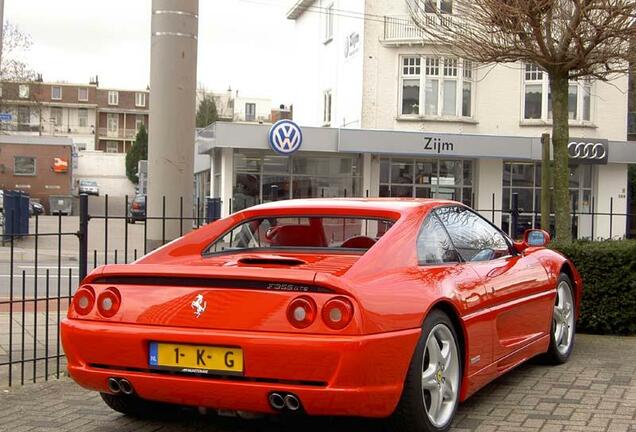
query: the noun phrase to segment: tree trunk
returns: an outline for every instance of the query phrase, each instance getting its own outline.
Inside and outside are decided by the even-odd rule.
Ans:
[[[556,238],[559,242],[570,243],[572,239],[570,212],[569,177],[569,157],[568,153],[569,129],[568,97],[569,81],[568,74],[550,74],[550,82],[553,113],[553,143],[554,165],[553,175],[554,185],[554,196],[556,223]]]
[[[550,232],[551,196],[551,188],[552,184],[551,173],[552,169],[551,164],[550,145],[551,147],[551,135],[546,133],[542,135],[541,142],[542,140],[542,162],[541,169],[542,167],[541,183],[542,187],[541,192],[541,228],[546,231]]]

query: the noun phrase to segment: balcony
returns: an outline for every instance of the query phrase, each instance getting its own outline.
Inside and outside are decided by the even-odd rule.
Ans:
[[[386,44],[400,45],[403,44],[412,44],[435,43],[431,35],[419,28],[410,16],[384,16],[384,37],[382,41]],[[439,28],[440,30],[451,27],[463,27],[463,23],[461,19],[454,15],[446,15],[440,16],[436,14],[431,13],[423,15],[422,21],[426,27],[432,30]]]
[[[106,128],[98,128],[98,134],[99,138],[121,139],[130,140],[135,140],[137,133],[137,129],[126,129],[120,128],[116,129]]]

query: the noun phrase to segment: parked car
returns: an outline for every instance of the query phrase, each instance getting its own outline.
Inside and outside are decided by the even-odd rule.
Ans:
[[[82,194],[92,195],[99,196],[99,188],[96,182],[92,180],[80,180],[79,183],[79,193]]]
[[[83,387],[95,390],[112,409],[135,417],[169,411],[171,404],[212,407],[243,416],[253,413],[390,417],[400,431],[440,431],[449,428],[459,404],[489,382],[538,354],[555,365],[568,361],[574,345],[575,324],[582,295],[582,280],[571,260],[545,247],[551,238],[542,230],[528,230],[522,241],[515,241],[474,211],[458,202],[435,200],[364,199],[320,200],[281,201],[252,207],[205,226],[128,265],[109,265],[96,269],[83,280],[60,327],[70,376]]]
[[[45,213],[45,210],[43,205],[39,202],[32,200],[30,200],[29,205],[29,212],[30,216],[37,215],[41,215]]]
[[[137,221],[145,221],[146,217],[146,195],[136,195],[129,205],[128,214],[128,222],[133,224]]]

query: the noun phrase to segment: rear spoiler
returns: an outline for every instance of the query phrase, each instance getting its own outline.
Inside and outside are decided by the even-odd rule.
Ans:
[[[251,289],[258,290],[292,292],[300,292],[337,293],[347,295],[353,294],[343,279],[331,275],[318,273],[314,271],[297,269],[292,270],[271,268],[214,267],[190,265],[146,265],[138,264],[136,265],[108,265],[97,268],[84,279],[83,283],[121,285],[180,286],[186,287]]]

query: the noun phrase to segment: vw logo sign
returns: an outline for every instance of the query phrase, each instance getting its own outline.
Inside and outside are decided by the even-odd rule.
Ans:
[[[575,141],[568,144],[568,151],[570,158],[575,159],[592,161],[595,160],[599,161],[605,159],[607,156],[607,150],[605,146],[601,143],[595,143],[577,142]]]
[[[291,120],[281,120],[273,124],[269,132],[269,143],[271,148],[277,153],[283,155],[290,155],[299,150],[302,144],[303,138],[302,132],[299,126]]]

